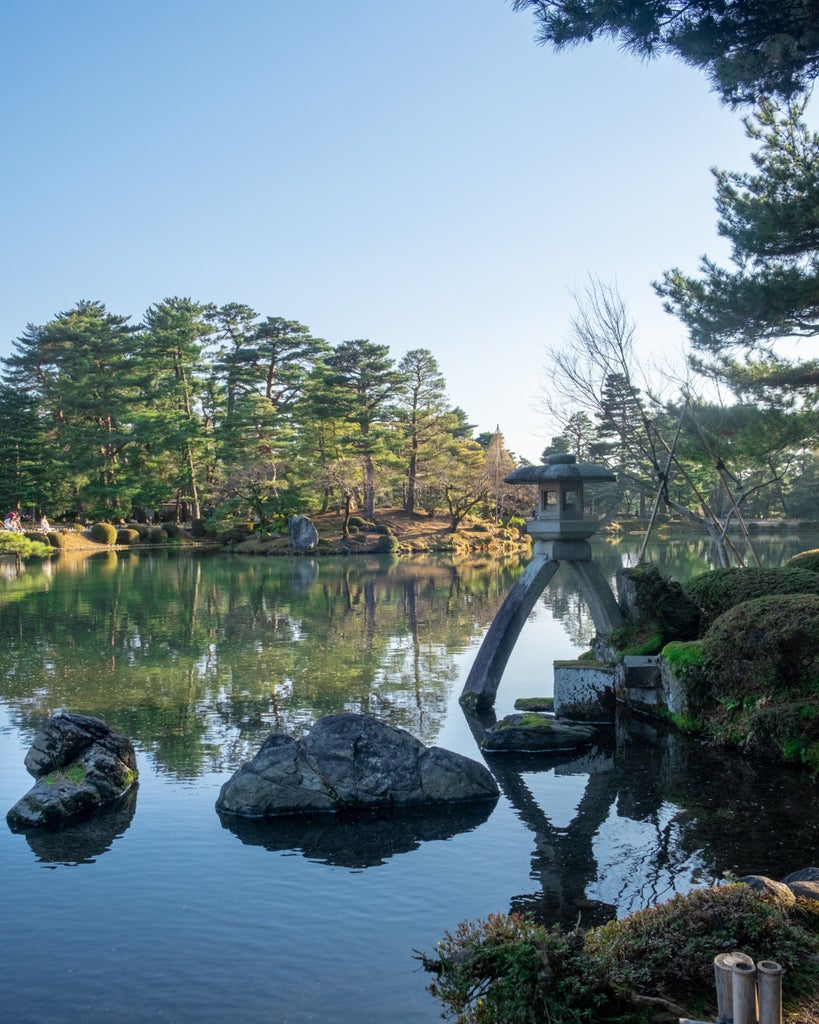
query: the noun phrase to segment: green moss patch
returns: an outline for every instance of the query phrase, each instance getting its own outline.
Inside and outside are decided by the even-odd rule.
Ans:
[[[717,618],[743,602],[770,595],[803,593],[819,595],[819,573],[793,565],[781,568],[735,568],[719,569],[694,577],[685,584],[685,592],[700,608],[700,633],[704,635]]]
[[[84,767],[76,763],[55,771],[42,778],[47,785],[54,785],[59,781],[68,781],[76,785],[80,785],[84,780],[87,774]]]
[[[532,697],[530,698],[520,698],[515,701],[514,705],[515,709],[520,711],[543,712],[552,712],[554,709],[554,697]]]

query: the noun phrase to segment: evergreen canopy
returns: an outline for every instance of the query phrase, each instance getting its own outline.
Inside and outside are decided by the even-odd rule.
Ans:
[[[814,0],[512,0],[514,11],[531,10],[538,25],[538,40],[559,48],[607,36],[619,41],[624,49],[647,59],[667,52],[706,72],[724,101],[732,105],[754,103],[764,96],[787,98],[806,92],[819,72],[819,4]]]

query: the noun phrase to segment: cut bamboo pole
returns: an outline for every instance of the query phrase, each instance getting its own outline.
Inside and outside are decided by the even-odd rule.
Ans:
[[[749,963],[741,961],[734,964],[732,975],[733,1024],[757,1024],[756,1001],[756,969],[753,962]]]
[[[733,1019],[733,968],[736,963],[743,962],[753,967],[753,961],[751,957],[743,953],[736,951],[718,954],[714,959],[714,966],[719,1024],[729,1024]]]
[[[759,1024],[781,1024],[782,1016],[782,966],[773,961],[763,960],[757,963],[757,980],[759,1011]]]

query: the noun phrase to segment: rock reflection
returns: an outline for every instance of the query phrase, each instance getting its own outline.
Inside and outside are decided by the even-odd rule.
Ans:
[[[74,866],[93,863],[111,848],[115,840],[121,838],[130,826],[135,813],[138,786],[135,786],[110,808],[99,812],[92,818],[60,830],[35,829],[24,832],[26,841],[39,862],[47,866]]]
[[[408,808],[389,814],[367,814],[345,815],[328,814],[297,816],[272,820],[258,821],[220,815],[221,823],[246,845],[261,846],[272,852],[295,851],[318,863],[358,870],[382,865],[391,857],[418,849],[425,842],[449,839],[461,833],[472,831],[487,820],[496,801],[480,801],[472,805]]]

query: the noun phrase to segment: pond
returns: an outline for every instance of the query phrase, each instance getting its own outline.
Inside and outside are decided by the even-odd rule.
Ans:
[[[319,716],[344,710],[370,713],[429,742],[482,758],[457,699],[484,633],[523,565],[517,560],[279,559],[197,554],[107,552],[60,559],[0,577],[0,791],[4,813],[32,784],[22,762],[42,716],[59,709],[96,715],[128,735],[136,745],[141,780],[132,800],[88,824],[57,833],[21,835],[0,828],[0,860],[4,882],[4,927],[0,936],[0,1018],[17,1022],[278,1022],[434,1023],[441,1015],[412,951],[431,950],[444,931],[496,911],[527,909],[546,921],[602,921],[732,873],[764,872],[777,876],[819,860],[819,803],[815,785],[802,773],[744,761],[655,731],[647,722],[625,721],[582,756],[548,761],[490,759],[503,794],[495,806],[441,815],[414,814],[350,825],[323,818],[301,824],[223,826],[213,807],[221,785],[274,728],[302,734]],[[497,715],[509,713],[517,697],[550,694],[552,660],[572,657],[587,647],[594,628],[569,575],[558,573],[527,621],[499,688]],[[656,543],[650,556],[679,579],[709,566],[708,545],[690,540]],[[639,541],[595,546],[595,556],[607,574],[635,559]],[[769,565],[818,542],[788,537],[759,545]]]

